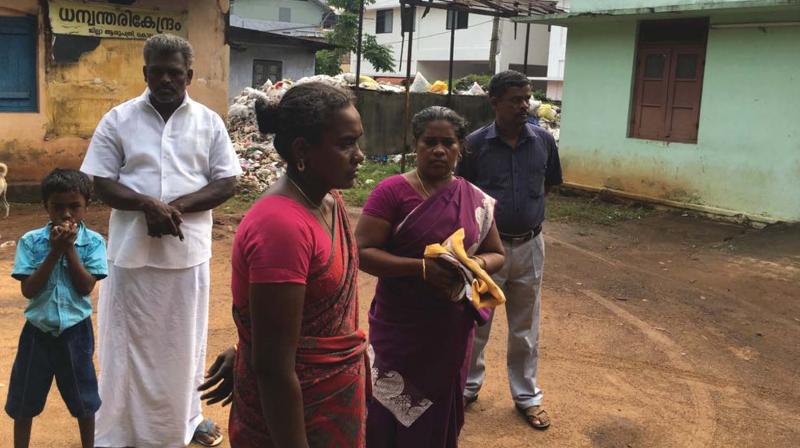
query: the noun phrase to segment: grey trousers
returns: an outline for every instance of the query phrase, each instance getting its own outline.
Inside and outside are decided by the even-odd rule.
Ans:
[[[492,277],[503,290],[507,300],[505,305],[508,323],[507,359],[508,377],[512,398],[519,408],[524,409],[542,404],[543,393],[537,386],[538,348],[540,317],[541,287],[545,252],[543,236],[540,234],[535,238],[523,243],[513,243],[503,242],[506,254],[506,260],[502,269]],[[464,394],[467,399],[477,395],[484,381],[486,369],[484,357],[484,350],[489,337],[494,314],[485,325],[477,327],[475,335],[470,369]]]

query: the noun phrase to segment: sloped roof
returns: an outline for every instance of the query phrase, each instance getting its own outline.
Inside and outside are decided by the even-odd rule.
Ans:
[[[324,33],[319,25],[293,23],[285,22],[245,18],[234,14],[229,14],[229,26],[256,31],[274,33],[292,37],[324,39]]]
[[[756,13],[766,10],[785,12],[787,20],[796,20],[798,10],[800,10],[800,0],[731,0],[713,2],[679,3],[668,5],[651,7],[631,8],[603,9],[601,4],[595,9],[584,11],[536,14],[529,17],[519,17],[514,20],[523,23],[536,23],[566,26],[572,24],[588,23],[598,20],[612,20],[624,18],[646,19],[655,15],[679,17],[705,16],[711,13],[717,14],[736,13]]]
[[[427,7],[437,9],[447,9],[454,8],[468,11],[473,14],[506,17],[517,17],[522,16],[559,14],[565,12],[557,6],[557,1],[553,0],[400,0],[401,4],[411,5],[423,8]]]
[[[293,36],[265,31],[261,31],[231,26],[228,31],[227,37],[228,41],[232,48],[237,46],[246,47],[261,45],[281,45],[307,48],[316,51],[326,49],[333,49],[336,47],[320,39],[307,37]]]

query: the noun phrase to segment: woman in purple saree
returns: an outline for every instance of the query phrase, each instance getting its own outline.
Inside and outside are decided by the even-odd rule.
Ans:
[[[417,170],[388,178],[380,183],[370,196],[356,231],[362,270],[379,278],[369,317],[369,339],[372,358],[372,400],[368,405],[367,448],[398,447],[455,448],[464,419],[462,395],[464,389],[475,324],[484,322],[488,310],[477,311],[467,300],[451,301],[447,293],[462,279],[453,268],[440,260],[422,259],[426,245],[442,242],[460,228],[465,230],[464,248],[489,275],[500,269],[504,261],[503,248],[493,220],[494,200],[468,182],[452,175],[466,132],[465,121],[453,111],[442,107],[431,107],[417,114],[412,122],[417,156]]]

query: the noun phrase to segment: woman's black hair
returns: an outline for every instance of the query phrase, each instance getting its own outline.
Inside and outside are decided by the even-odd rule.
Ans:
[[[311,82],[292,87],[284,95],[279,103],[269,103],[261,99],[255,102],[256,116],[259,129],[261,133],[275,134],[274,145],[278,153],[292,168],[296,164],[291,149],[292,144],[296,139],[301,137],[312,143],[318,143],[333,113],[354,103],[354,97],[350,92],[334,86],[318,82]]]
[[[46,205],[50,196],[55,193],[72,192],[77,192],[83,196],[88,204],[92,191],[92,182],[86,174],[76,170],[56,168],[43,178],[41,185],[41,196],[42,200]]]
[[[438,106],[431,106],[415,114],[412,120],[412,132],[415,140],[419,138],[425,131],[428,124],[434,121],[447,121],[453,125],[457,137],[459,141],[463,141],[466,137],[468,123],[464,118],[454,111],[446,107]]]

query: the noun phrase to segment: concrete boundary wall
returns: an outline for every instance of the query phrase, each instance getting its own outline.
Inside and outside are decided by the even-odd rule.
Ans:
[[[405,95],[400,93],[389,93],[360,90],[358,94],[358,109],[361,115],[364,131],[364,136],[360,143],[362,150],[368,155],[376,155],[397,154],[402,152],[403,136]],[[425,108],[436,105],[449,107],[466,118],[469,123],[470,132],[492,122],[495,117],[487,96],[473,96],[453,95],[449,106],[447,96],[443,95],[424,93],[411,93],[411,116]],[[409,131],[408,141],[411,146],[412,139]]]

